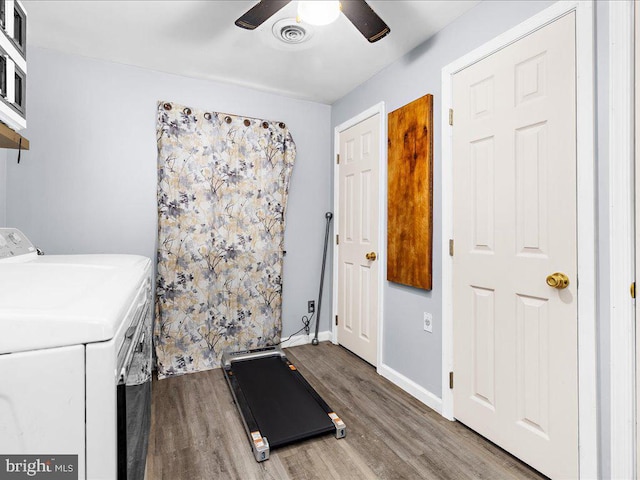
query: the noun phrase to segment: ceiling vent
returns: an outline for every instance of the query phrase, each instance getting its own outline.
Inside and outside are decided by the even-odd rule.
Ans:
[[[312,35],[312,31],[307,25],[303,26],[294,18],[287,18],[275,22],[272,30],[275,37],[282,42],[291,45],[303,43],[310,39]]]

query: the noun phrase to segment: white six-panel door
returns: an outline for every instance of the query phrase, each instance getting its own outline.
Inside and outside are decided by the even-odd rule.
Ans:
[[[340,160],[338,178],[339,185],[338,266],[338,322],[337,333],[338,343],[375,366],[377,362],[378,312],[378,282],[380,271],[378,236],[379,221],[379,113],[340,133],[339,148]],[[373,261],[372,252],[377,257]]]
[[[571,13],[454,75],[453,80],[454,123],[453,128],[453,217],[455,250],[453,264],[454,374],[454,417],[552,478],[575,478],[578,474],[577,332],[576,159],[575,14]],[[557,271],[569,277],[569,285],[564,290],[550,287],[546,278]]]

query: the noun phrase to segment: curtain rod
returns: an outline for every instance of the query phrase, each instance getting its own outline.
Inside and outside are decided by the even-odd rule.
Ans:
[[[223,112],[213,112],[205,111],[205,116],[208,112],[210,115],[214,113],[220,115],[230,117],[228,116],[242,117],[242,118],[264,122],[265,121],[276,123],[278,123],[281,128],[286,128],[286,123],[278,120],[266,120],[262,118],[255,117],[244,115],[235,114]],[[171,102],[163,102],[163,108],[166,110],[171,110],[174,104]],[[184,108],[189,110],[189,114],[188,112],[187,115],[191,115],[191,108],[185,106]]]

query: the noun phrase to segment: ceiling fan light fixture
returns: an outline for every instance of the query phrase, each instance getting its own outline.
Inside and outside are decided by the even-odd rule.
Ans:
[[[326,0],[311,0],[307,1],[299,1],[298,6],[297,15],[299,20],[309,24],[318,26],[327,25],[335,21],[340,14],[340,1]]]

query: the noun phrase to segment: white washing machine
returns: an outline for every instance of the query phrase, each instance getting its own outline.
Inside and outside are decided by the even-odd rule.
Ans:
[[[65,463],[64,468],[77,468],[77,479],[143,480],[150,420],[152,291],[151,284],[151,261],[145,257],[130,255],[38,255],[30,241],[17,229],[0,229],[0,478],[7,455],[25,456],[23,466],[36,455],[55,466],[56,459],[68,455],[77,456],[77,467]],[[20,468],[18,461],[6,462],[6,468]]]

